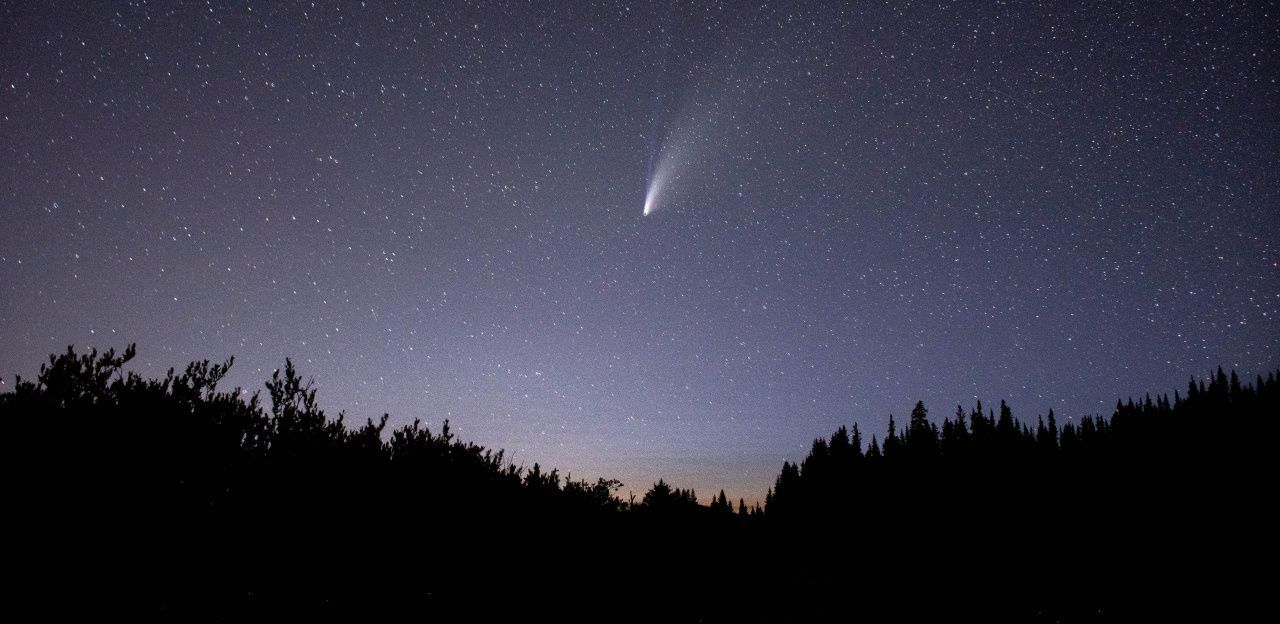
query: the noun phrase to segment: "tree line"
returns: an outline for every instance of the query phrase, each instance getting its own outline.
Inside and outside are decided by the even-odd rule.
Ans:
[[[904,423],[868,437],[856,424],[814,441],[807,458],[784,464],[763,506],[751,508],[720,493],[703,506],[695,493],[658,480],[639,498],[621,499],[616,479],[576,480],[538,465],[518,467],[502,452],[459,440],[446,422],[435,432],[419,421],[388,431],[388,416],[353,426],[319,408],[315,389],[289,362],[265,384],[266,397],[217,387],[234,362],[199,362],[150,380],[124,369],[136,350],[51,355],[34,381],[20,380],[0,398],[14,507],[27,588],[62,609],[113,608],[171,613],[419,613],[454,618],[533,612],[646,616],[679,620],[826,619],[851,614],[894,616],[971,613],[1020,619],[1095,620],[1157,608],[1134,578],[1177,588],[1223,558],[1223,545],[1246,549],[1260,516],[1250,516],[1269,480],[1270,448],[1277,408],[1276,372],[1246,383],[1221,369],[1180,392],[1118,403],[1112,414],[1061,422],[1052,411],[1033,423],[1015,418],[1008,406],[960,408],[938,423],[919,402]],[[907,589],[939,597],[936,601],[901,600]]]

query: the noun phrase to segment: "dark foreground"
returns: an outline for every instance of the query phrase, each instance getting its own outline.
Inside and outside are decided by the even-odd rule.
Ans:
[[[267,407],[216,387],[229,364],[197,363],[162,380],[145,380],[122,371],[132,349],[122,355],[69,352],[51,359],[36,382],[23,382],[0,399],[8,487],[10,602],[49,614],[130,614],[180,617],[325,616],[455,621],[526,621],[538,615],[567,620],[756,621],[980,619],[1004,621],[1142,621],[1160,618],[1227,617],[1271,610],[1268,565],[1274,554],[1273,451],[1278,391],[1275,375],[1246,384],[1221,373],[1178,394],[1120,404],[1112,416],[1059,425],[1052,414],[1032,426],[1001,410],[961,409],[938,425],[919,404],[908,423],[866,443],[856,428],[817,440],[804,462],[784,465],[765,507],[752,510],[717,497],[703,507],[692,493],[656,483],[642,500],[621,501],[616,482],[563,481],[557,473],[516,467],[494,452],[418,425],[386,432],[385,421],[352,428],[326,416],[290,364],[267,384]]]

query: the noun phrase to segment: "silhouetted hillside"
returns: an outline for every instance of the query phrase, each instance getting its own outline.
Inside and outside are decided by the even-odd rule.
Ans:
[[[1258,495],[1274,488],[1272,451],[1280,392],[1275,373],[1246,385],[1220,369],[1207,382],[1191,380],[1186,392],[1118,403],[1111,418],[1091,417],[1060,423],[1053,412],[1031,424],[1014,418],[1007,404],[985,411],[981,402],[967,412],[960,406],[938,426],[919,402],[901,427],[891,416],[888,431],[867,441],[858,427],[838,429],[829,439],[816,439],[808,456],[798,464],[785,463],[766,500],[771,536],[782,541],[813,532],[866,537],[856,559],[913,580],[922,592],[948,596],[952,607],[985,609],[990,604],[1021,605],[1027,613],[1043,613],[1053,617],[1146,619],[1157,614],[1223,614],[1266,595],[1239,558],[1270,549],[1270,513]]]
[[[525,470],[495,451],[456,439],[446,422],[437,433],[418,423],[387,432],[387,417],[352,428],[324,413],[290,361],[266,383],[268,406],[257,395],[217,389],[231,363],[193,362],[183,373],[149,380],[123,370],[133,346],[123,352],[52,355],[35,382],[22,381],[0,398],[15,522],[11,530],[23,581],[18,590],[50,612],[130,612],[205,615],[333,613],[357,617],[403,613],[430,618],[482,620],[532,613],[575,619],[743,620],[892,619],[964,614],[1026,621],[1122,619],[1244,604],[1261,583],[1238,577],[1237,558],[1268,549],[1263,532],[1277,401],[1276,374],[1244,384],[1220,370],[1207,383],[1192,381],[1185,393],[1120,403],[1111,417],[1059,423],[1053,412],[1033,424],[1015,419],[1009,409],[958,408],[938,426],[918,403],[906,424],[866,440],[857,426],[817,441],[802,463],[785,463],[763,510],[717,495],[704,507],[693,493],[659,481],[638,501],[617,498],[618,481],[571,481],[536,464]]]

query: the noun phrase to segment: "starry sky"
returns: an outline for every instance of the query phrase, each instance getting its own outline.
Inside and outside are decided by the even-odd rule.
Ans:
[[[0,32],[0,392],[64,348],[139,346],[133,370],[153,376],[192,360],[237,358],[228,382],[255,391],[288,356],[317,383],[321,405],[356,422],[390,412],[392,425],[449,420],[462,437],[583,478],[614,477],[639,496],[658,477],[699,492],[760,500],[785,459],[801,459],[813,438],[855,421],[870,435],[923,399],[938,418],[976,400],[1008,400],[1016,416],[1108,414],[1118,397],[1184,387],[1187,378],[1223,364],[1250,376],[1280,367],[1280,74],[1276,7],[1267,3],[1181,2],[369,2],[1,2]]]

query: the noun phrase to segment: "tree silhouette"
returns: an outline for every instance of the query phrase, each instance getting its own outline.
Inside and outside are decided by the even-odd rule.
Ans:
[[[762,506],[732,505],[723,489],[703,507],[694,492],[657,480],[639,501],[619,499],[616,479],[576,480],[536,464],[527,469],[506,461],[504,453],[457,439],[447,420],[434,432],[420,421],[388,430],[388,414],[353,428],[319,408],[314,383],[303,380],[290,360],[266,382],[267,407],[256,393],[217,389],[234,362],[197,362],[149,381],[124,370],[137,351],[126,350],[52,355],[34,381],[19,379],[0,401],[6,432],[0,443],[11,468],[10,510],[16,527],[15,565],[46,609],[96,604],[109,610],[190,613],[369,616],[380,609],[426,613],[449,619],[499,614],[503,608],[616,616],[618,586],[654,588],[643,619],[826,619],[850,612],[837,597],[856,587],[861,612],[879,619],[965,614],[995,619],[1146,619],[1212,603],[1218,614],[1238,602],[1213,602],[1212,582],[1225,580],[1260,596],[1266,591],[1223,554],[1253,551],[1266,533],[1278,391],[1275,371],[1248,383],[1220,368],[1178,393],[1118,401],[1112,415],[1062,419],[1054,411],[1020,422],[1006,403],[985,412],[981,402],[936,423],[920,401],[901,430],[891,415],[882,446],[874,435],[865,446],[858,424],[813,440],[806,458],[785,461]],[[510,572],[516,563],[544,562],[547,582],[526,582]],[[335,587],[340,573],[380,581]],[[710,566],[689,555],[706,550],[715,554]],[[728,609],[706,596],[737,596]],[[568,604],[553,579],[575,589]],[[1142,588],[1158,587],[1164,603]],[[735,555],[749,563],[724,566]]]

